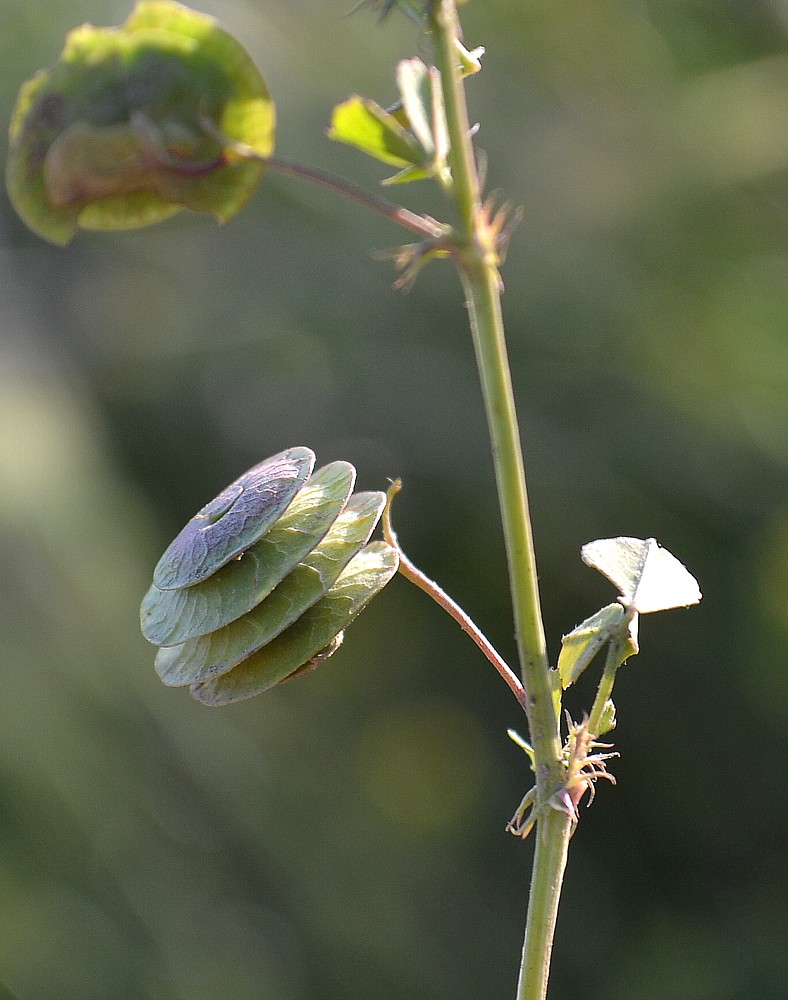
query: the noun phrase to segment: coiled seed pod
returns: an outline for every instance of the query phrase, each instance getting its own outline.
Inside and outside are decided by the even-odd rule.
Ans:
[[[249,470],[194,516],[167,549],[154,570],[154,580],[141,605],[141,628],[146,638],[160,647],[154,664],[162,681],[169,686],[188,686],[194,698],[208,705],[220,705],[250,697],[316,665],[338,649],[345,628],[398,570],[398,553],[385,542],[368,542],[386,503],[383,492],[352,493],[356,470],[347,462],[334,462],[313,473],[315,456],[308,447],[285,450]]]

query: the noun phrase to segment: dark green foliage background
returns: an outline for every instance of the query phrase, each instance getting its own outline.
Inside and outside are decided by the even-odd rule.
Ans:
[[[507,655],[514,657],[504,564],[486,435],[458,282],[448,266],[433,265],[408,297],[391,291],[392,271],[370,253],[402,242],[402,234],[353,206],[270,174],[247,211],[223,229],[195,215],[131,235],[82,235],[64,252],[35,239],[0,200],[0,980],[23,1000],[472,1000],[513,997],[532,851],[502,829],[530,781],[525,759],[504,732],[521,724],[516,703],[456,627],[402,579],[394,582],[350,631],[343,650],[321,670],[260,700],[213,712],[159,685],[136,613],[158,555],[186,518],[249,465],[291,444],[358,465],[361,489],[405,479],[396,519],[405,549],[463,603]],[[578,559],[582,542],[611,534],[655,535],[702,581],[703,604],[642,621],[642,653],[619,678],[618,789],[603,786],[574,839],[555,957],[551,1000],[783,1000],[788,995],[785,759],[788,729],[788,302],[785,6],[765,0],[567,0],[472,0],[464,10],[468,45],[486,44],[485,72],[468,85],[492,186],[526,209],[507,263],[505,307],[527,457],[549,638],[555,658],[561,635],[613,595]],[[257,58],[279,107],[278,151],[375,186],[382,171],[322,137],[333,105],[355,91],[392,101],[392,66],[421,44],[406,19],[346,18],[343,0],[205,0]],[[129,8],[114,0],[4,0],[0,46],[0,101],[6,122],[20,81],[55,58],[66,30],[82,21],[119,23]],[[395,192],[438,216],[446,209],[426,187]],[[592,695],[582,684],[570,702],[578,715]]]

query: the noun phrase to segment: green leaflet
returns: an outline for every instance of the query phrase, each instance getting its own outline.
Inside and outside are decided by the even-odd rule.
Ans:
[[[385,163],[402,168],[412,165],[424,166],[425,160],[424,154],[397,116],[385,110],[372,100],[355,95],[335,107],[328,135],[331,139],[351,145]]]
[[[449,140],[439,74],[435,67],[427,67],[418,57],[398,63],[396,75],[401,101],[394,109],[385,110],[372,100],[354,96],[335,107],[328,135],[332,139],[348,144],[383,162],[400,168],[398,173],[384,180],[383,184],[396,184],[435,176],[445,189],[451,186],[451,176],[448,164]]]
[[[598,653],[608,642],[617,644],[618,665],[638,652],[638,615],[692,605],[701,601],[701,593],[696,580],[676,558],[653,539],[644,539],[622,536],[617,538],[599,539],[588,543],[581,548],[582,561],[603,574],[619,589],[619,601],[604,607],[577,626],[562,639],[562,647],[557,667],[563,690],[574,683]],[[614,715],[604,723],[614,726]]]
[[[625,610],[619,603],[613,603],[601,609],[583,622],[562,638],[562,646],[557,667],[563,690],[573,684],[604,646],[623,632],[627,633],[626,656],[634,655],[638,652],[637,637],[637,616],[628,621]]]
[[[602,715],[600,721],[600,725],[596,735],[599,736],[603,735],[615,728],[616,724],[616,711],[615,706],[612,700],[608,699],[605,703]]]
[[[398,184],[433,177],[445,191],[450,191],[453,182],[449,165],[450,141],[443,98],[440,73],[435,66],[426,66],[419,57],[401,61],[397,66],[396,79],[401,101],[387,111],[372,100],[355,95],[335,107],[328,132],[329,138],[348,144],[383,162],[400,168],[397,173],[383,181],[384,185]],[[483,48],[468,50],[458,41],[457,56],[462,77],[479,72]]]
[[[273,151],[275,113],[266,85],[245,50],[212,19],[169,0],[142,0],[125,23],[117,28],[79,27],[69,34],[58,62],[23,85],[11,120],[7,180],[10,197],[21,218],[40,236],[63,246],[80,227],[92,229],[124,229],[153,224],[185,208],[211,213],[222,223],[241,210],[263,175],[263,159]]]
[[[450,144],[441,88],[440,74],[435,67],[427,67],[418,57],[400,61],[397,67],[396,78],[402,101],[402,109],[412,132],[421,147],[428,166],[426,175],[436,177],[444,187],[450,187],[451,176],[448,164],[448,155]],[[389,178],[386,183],[396,183],[406,179],[417,179],[412,168],[393,178]]]

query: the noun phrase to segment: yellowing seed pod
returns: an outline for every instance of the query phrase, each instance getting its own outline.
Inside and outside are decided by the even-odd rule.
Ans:
[[[127,229],[155,223],[185,208],[210,213],[222,222],[239,212],[257,185],[274,144],[275,112],[265,82],[245,50],[211,18],[169,0],[140,0],[125,24],[110,29],[85,25],[70,32],[58,62],[23,84],[11,121],[7,179],[11,201],[27,225],[44,238],[63,246],[78,229]]]

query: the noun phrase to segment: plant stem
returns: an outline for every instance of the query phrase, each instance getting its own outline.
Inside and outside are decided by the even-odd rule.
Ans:
[[[562,811],[546,807],[539,815],[535,832],[536,844],[530,889],[528,911],[517,990],[517,1000],[542,1000],[546,998],[551,956],[564,870],[566,866],[572,820]]]
[[[608,646],[606,661],[588,721],[589,732],[594,736],[599,735],[606,703],[610,699],[617,671],[622,662],[622,652],[626,642],[626,631],[622,636],[612,639]]]
[[[397,224],[428,239],[437,239],[446,235],[449,230],[446,226],[426,216],[420,215],[364,190],[325,171],[307,166],[277,156],[259,157],[269,168],[310,181],[339,193],[390,219]]]
[[[465,241],[458,267],[464,288],[489,427],[508,562],[517,641],[524,686],[527,692],[526,709],[535,762],[538,813],[535,856],[517,1000],[545,1000],[550,956],[570,833],[571,817],[546,805],[553,794],[562,787],[565,779],[558,715],[555,709],[542,619],[522,454],[503,325],[500,299],[501,287],[494,244],[481,203],[480,187],[457,51],[460,29],[455,0],[433,0],[429,15],[442,87],[451,147],[450,159],[455,197],[460,219],[459,234]]]
[[[391,506],[393,498],[401,489],[401,480],[394,481],[388,491],[388,500],[383,515],[383,531],[385,540],[396,550],[399,556],[399,572],[430,597],[455,620],[470,637],[499,674],[513,693],[521,707],[525,709],[526,694],[523,685],[491,643],[462,608],[436,583],[428,577],[409,559],[400,546],[397,535],[391,523]]]
[[[530,730],[537,761],[537,783],[547,799],[562,783],[561,745],[557,715],[553,703],[541,611],[522,454],[502,318],[499,275],[486,247],[478,179],[456,50],[459,27],[454,0],[435,0],[431,14],[438,66],[441,72],[448,128],[451,141],[451,166],[460,221],[459,232],[466,239],[459,270],[464,288],[490,432],[511,584],[517,639],[524,685],[528,693],[527,708]]]
[[[428,239],[441,239],[451,232],[450,228],[427,216],[420,215],[376,195],[370,193],[326,171],[308,166],[275,155],[264,156],[252,147],[233,139],[221,131],[208,116],[201,118],[202,129],[219,142],[221,151],[218,156],[198,164],[179,157],[162,148],[160,139],[154,126],[143,116],[137,116],[136,126],[147,140],[161,164],[177,171],[193,174],[212,171],[216,166],[235,160],[253,160],[264,164],[270,168],[311,182],[330,189],[388,218],[392,221]]]

